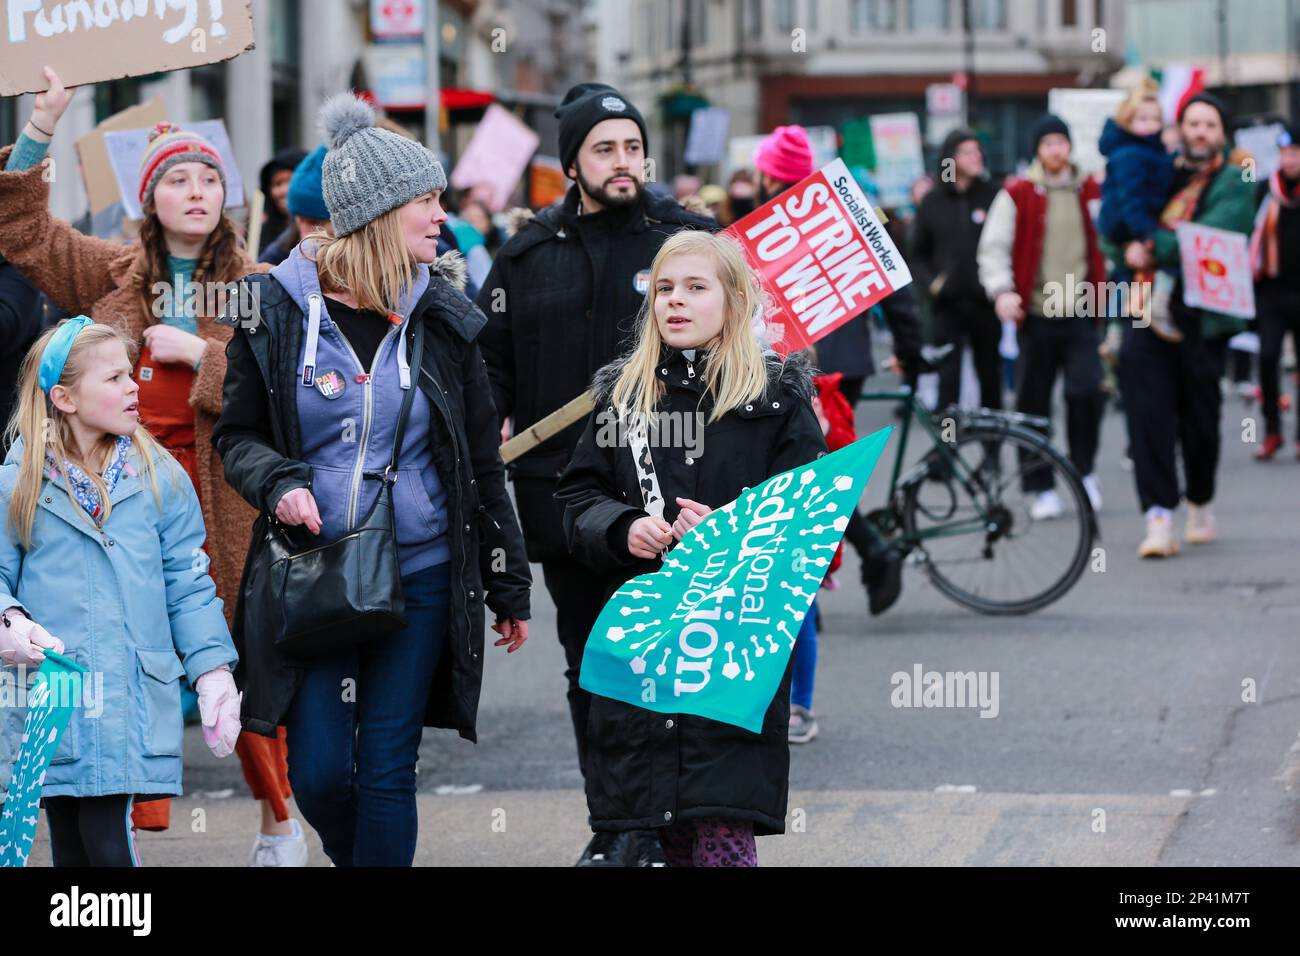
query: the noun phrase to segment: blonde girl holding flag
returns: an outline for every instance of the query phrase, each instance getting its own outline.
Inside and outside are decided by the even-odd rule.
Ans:
[[[768,478],[825,455],[827,446],[812,406],[812,368],[801,354],[782,359],[762,346],[750,322],[760,302],[760,290],[738,246],[726,237],[685,231],[669,239],[655,257],[636,344],[630,353],[596,374],[597,403],[556,494],[565,503],[565,531],[576,558],[598,569],[620,568],[616,584],[658,568],[661,555],[711,512]],[[757,866],[755,836],[784,833],[789,770],[788,732],[791,671],[788,666],[759,733],[698,716],[654,712],[595,695],[589,720],[590,760],[586,786],[592,828],[599,832],[657,829],[664,862],[685,866]],[[650,448],[649,434],[681,436],[682,441]],[[657,861],[642,848],[638,862],[651,866]]]

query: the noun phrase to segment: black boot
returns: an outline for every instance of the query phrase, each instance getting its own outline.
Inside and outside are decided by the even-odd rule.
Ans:
[[[635,846],[632,831],[597,831],[575,866],[580,867],[628,867],[634,858]]]
[[[882,548],[873,549],[868,558],[862,565],[862,579],[868,594],[870,615],[876,616],[889,609],[898,599],[901,594],[903,556],[897,549],[882,542]]]
[[[634,848],[632,865],[639,867],[664,867],[668,865],[656,830],[639,830],[632,833]]]

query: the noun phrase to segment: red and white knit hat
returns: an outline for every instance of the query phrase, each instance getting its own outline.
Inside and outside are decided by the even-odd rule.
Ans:
[[[177,164],[185,162],[199,162],[207,164],[219,173],[224,191],[227,186],[225,170],[219,153],[211,143],[199,134],[184,130],[178,125],[164,121],[159,123],[150,131],[148,144],[140,162],[138,184],[139,200],[142,206],[166,171]]]

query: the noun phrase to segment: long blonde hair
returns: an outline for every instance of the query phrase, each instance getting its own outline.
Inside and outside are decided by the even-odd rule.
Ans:
[[[639,314],[640,328],[636,342],[612,390],[611,399],[621,418],[625,413],[647,420],[666,390],[656,375],[664,343],[655,318],[654,307],[659,276],[667,261],[675,256],[696,254],[706,256],[713,262],[724,292],[724,314],[721,332],[705,353],[704,381],[707,394],[713,395],[713,408],[707,423],[713,423],[733,409],[763,396],[767,385],[767,371],[761,345],[752,327],[752,318],[761,301],[761,290],[738,246],[731,239],[696,230],[683,230],[665,241],[651,264],[648,293]]]
[[[322,290],[347,293],[355,298],[359,309],[390,314],[400,311],[402,297],[414,282],[415,262],[406,245],[398,216],[398,207],[376,218],[360,229],[343,236],[313,236],[303,252],[317,264]]]
[[[107,521],[112,507],[109,493],[96,465],[107,456],[115,439],[107,434],[91,455],[91,461],[83,461],[77,451],[67,415],[56,407],[40,387],[39,370],[44,351],[57,330],[57,326],[42,334],[23,360],[19,376],[17,406],[6,428],[6,442],[10,445],[21,438],[23,451],[18,478],[10,502],[8,517],[24,548],[30,548],[35,515],[44,477],[47,451],[58,463],[71,462],[81,467],[98,490],[103,509],[100,526]],[[85,327],[75,337],[58,383],[68,389],[74,389],[84,373],[89,352],[99,345],[109,342],[119,342],[125,347],[129,358],[134,362],[135,346],[128,337],[113,327],[97,323]],[[171,461],[165,450],[143,426],[138,426],[131,437],[142,474],[146,477],[159,504],[161,500],[154,458]],[[76,513],[95,523],[77,501],[69,483],[65,481],[67,493]]]

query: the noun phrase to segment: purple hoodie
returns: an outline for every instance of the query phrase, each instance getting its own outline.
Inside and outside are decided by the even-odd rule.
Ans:
[[[446,497],[429,448],[431,404],[405,368],[406,358],[395,325],[382,342],[367,377],[345,337],[330,319],[323,295],[313,384],[302,385],[301,376],[306,348],[310,296],[321,294],[316,264],[303,254],[301,243],[271,273],[301,309],[305,343],[299,361],[297,408],[301,430],[303,458],[313,469],[312,490],[322,517],[321,540],[335,540],[363,520],[377,497],[381,482],[361,476],[363,472],[382,472],[390,460],[406,380],[416,390],[398,464],[398,477],[393,486],[395,526],[402,576],[450,560]],[[421,264],[402,307],[403,332],[413,308],[430,283],[428,266]]]

